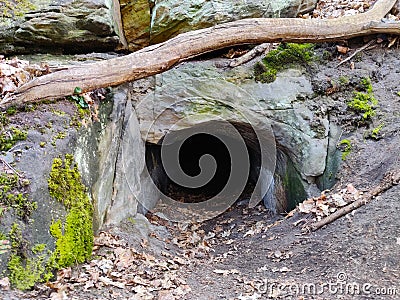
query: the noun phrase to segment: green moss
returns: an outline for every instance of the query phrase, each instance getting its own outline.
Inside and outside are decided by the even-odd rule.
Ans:
[[[67,114],[64,112],[64,111],[56,109],[53,109],[52,111],[55,115],[59,116],[63,116]]]
[[[369,77],[365,77],[361,79],[360,83],[363,88],[368,94],[372,94],[373,92],[372,83],[370,78]]]
[[[24,247],[25,242],[22,237],[22,231],[20,227],[17,223],[13,223],[9,233],[8,232],[8,237],[11,242],[11,247],[12,247],[14,252],[16,253],[21,252]]]
[[[6,114],[9,116],[11,116],[17,113],[17,108],[13,106],[12,106],[8,108],[7,107]]]
[[[353,99],[348,103],[348,107],[349,107],[355,111],[361,113],[362,119],[363,120],[370,120],[376,114],[375,109],[375,108],[378,103],[374,96],[372,95],[360,92],[355,92],[355,95]]]
[[[380,132],[383,127],[384,127],[384,123],[379,124],[376,128],[372,129],[372,130],[370,134],[370,137],[376,140],[378,140],[380,137]]]
[[[37,208],[37,203],[30,201],[26,196],[26,191],[23,189],[29,185],[29,180],[25,179],[20,180],[18,176],[13,174],[0,173],[0,203],[6,207],[10,207],[14,209],[17,215],[24,221],[28,221],[29,217],[33,211]]]
[[[0,151],[7,151],[13,147],[18,141],[26,140],[27,134],[27,133],[16,128],[12,127],[8,130],[1,130],[3,131],[0,135]]]
[[[20,254],[17,249],[12,242],[12,253],[9,260],[8,264],[9,278],[11,283],[17,288],[21,290],[27,290],[32,288],[37,283],[41,282],[45,282],[49,280],[53,277],[52,269],[49,258],[49,253],[44,251],[46,250],[46,244],[41,244],[35,245],[32,249],[32,253],[34,254],[32,258],[27,258]],[[22,241],[22,236],[20,238]]]
[[[46,255],[39,255],[33,258],[22,259],[19,255],[12,254],[9,261],[8,265],[8,269],[10,273],[9,278],[11,283],[17,288],[21,290],[27,290],[32,288],[37,283],[41,282],[45,282],[52,278],[53,274],[46,266]]]
[[[65,138],[67,134],[64,132],[59,132],[54,136],[53,136],[51,144],[52,145],[55,147],[56,145],[56,141],[60,139],[64,139]]]
[[[287,43],[281,43],[276,50],[273,50],[268,53],[262,61],[262,64],[256,64],[255,69],[255,80],[267,83],[273,82],[276,78],[276,74],[280,71],[284,69],[293,65],[300,64],[307,64],[313,60],[314,52],[313,54],[314,46],[315,45],[307,43],[305,44]]]
[[[4,126],[5,126],[9,124],[9,120],[7,116],[6,117],[6,113],[2,112],[0,112],[0,130],[3,130]]]
[[[400,96],[400,92],[399,90],[396,94],[399,96]]]
[[[128,217],[127,220],[129,222],[134,225],[136,224],[136,220],[132,217]]]
[[[2,16],[2,18],[10,18],[15,16],[18,17],[22,17],[27,11],[35,9],[35,6],[28,0],[0,0],[0,9]]]
[[[345,161],[350,153],[352,148],[351,143],[351,141],[347,139],[343,139],[343,140],[339,142],[338,146],[342,146],[342,160]]]
[[[93,236],[92,221],[93,207],[91,201],[86,192],[86,188],[83,184],[76,164],[73,163],[73,155],[66,154],[64,162],[61,158],[54,159],[48,183],[50,195],[60,202],[64,204],[68,212],[64,223],[60,220],[54,221],[50,228],[50,232],[56,239],[56,248],[53,255],[58,267],[66,267],[74,264],[83,262],[91,257],[93,245]]]
[[[46,144],[46,142],[42,141],[44,142],[40,142],[39,146],[42,148],[44,148]]]
[[[198,116],[202,114],[208,114],[220,116],[224,114],[224,113],[228,111],[232,111],[233,109],[232,107],[222,102],[214,100],[209,99],[205,100],[206,99],[202,99],[200,100],[193,100],[189,103],[187,108],[184,113],[186,114],[184,115],[193,115]]]
[[[46,248],[46,245],[44,244],[37,244],[32,248],[32,252],[36,254],[39,253],[43,252]]]
[[[50,129],[54,126],[53,125],[52,121],[50,121],[46,123],[45,126],[46,128]]]
[[[339,79],[339,83],[342,85],[347,85],[350,81],[348,77],[346,76],[340,76]]]
[[[376,112],[375,110],[378,105],[378,100],[374,97],[373,90],[370,78],[363,78],[360,82],[361,88],[367,92],[356,91],[352,100],[348,102],[347,106],[360,115],[360,119],[361,117],[360,123],[364,123],[371,120],[373,116],[375,116]]]

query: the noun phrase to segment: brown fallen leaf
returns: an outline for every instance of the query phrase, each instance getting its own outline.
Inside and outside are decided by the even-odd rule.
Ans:
[[[51,293],[50,298],[52,300],[67,300],[68,298],[65,292],[66,291],[57,291],[59,292],[55,292]]]
[[[134,259],[134,254],[130,248],[125,248],[119,247],[114,250],[114,254],[115,254],[117,259],[115,263],[115,267],[116,266],[118,271],[124,270],[125,269],[129,267]]]
[[[342,54],[347,54],[347,53],[349,50],[349,48],[344,46],[337,45],[336,47],[338,52]]]
[[[110,285],[123,289],[125,287],[125,283],[121,282],[114,281],[111,279],[107,277],[101,276],[100,278],[99,276],[99,281],[105,284],[106,285]]]

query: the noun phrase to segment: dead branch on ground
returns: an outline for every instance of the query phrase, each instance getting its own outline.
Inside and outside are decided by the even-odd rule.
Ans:
[[[388,172],[379,184],[369,192],[354,202],[336,211],[332,214],[323,219],[305,227],[306,231],[315,231],[324,226],[342,217],[356,209],[361,207],[372,201],[372,199],[400,183],[400,170],[395,170],[397,171]]]

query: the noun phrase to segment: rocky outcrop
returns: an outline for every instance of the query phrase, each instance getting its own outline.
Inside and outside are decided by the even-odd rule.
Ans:
[[[129,45],[129,50],[136,50],[151,43],[152,44],[162,42],[180,33],[212,26],[218,24],[246,18],[273,17],[295,17],[297,14],[312,10],[317,1],[315,0],[301,0],[279,1],[268,0],[262,1],[251,0],[241,1],[221,1],[217,0],[207,1],[201,0],[191,1],[169,0],[158,0],[154,1],[142,0],[121,0],[121,10],[125,34]]]
[[[134,84],[148,88],[147,91],[140,90],[133,94],[134,103],[143,140],[154,145],[159,144],[170,130],[177,132],[182,131],[223,119],[235,124],[249,125],[261,130],[270,123],[279,151],[277,164],[278,178],[274,181],[281,184],[288,199],[281,199],[279,204],[285,209],[297,201],[317,192],[314,180],[324,174],[328,154],[335,150],[329,149],[329,139],[330,125],[327,117],[315,115],[303,100],[313,95],[311,83],[300,69],[289,69],[279,73],[275,82],[268,84],[258,83],[251,78],[252,66],[244,66],[229,70],[222,68],[226,64],[222,59],[199,62],[189,62],[149,79],[139,80]],[[148,199],[139,197],[138,201],[146,207],[152,207],[155,203]],[[336,145],[333,140],[330,145]]]
[[[54,0],[23,0],[13,9],[9,9],[0,23],[0,54],[6,54],[42,52],[61,53],[82,53],[119,50],[128,48],[135,51],[149,45],[162,42],[180,33],[213,26],[222,23],[247,18],[272,17],[292,17],[310,10],[315,6],[317,0],[263,1],[248,0],[244,1],[224,1],[214,0],[210,1],[146,0],[73,0],[64,1]]]
[[[21,11],[10,11],[8,16],[0,21],[0,54],[19,53],[49,52],[72,53],[86,53],[96,51],[112,51],[119,47],[123,46],[124,42],[119,13],[119,3],[115,0],[87,0],[69,1],[50,0],[46,1],[30,0],[30,5],[24,8],[15,7]]]

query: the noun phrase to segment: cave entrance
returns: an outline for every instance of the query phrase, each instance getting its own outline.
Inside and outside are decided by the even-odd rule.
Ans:
[[[203,156],[208,155],[214,158],[216,165],[214,176],[206,184],[199,187],[190,187],[179,184],[169,178],[162,162],[161,147],[174,147],[174,145],[163,145],[163,138],[158,144],[146,143],[146,165],[152,179],[162,193],[173,200],[183,203],[200,203],[217,196],[224,188],[228,181],[232,168],[232,163],[230,154],[225,143],[215,136],[207,133],[197,133],[182,141],[177,140],[180,144],[178,158],[180,168],[187,175],[192,177],[200,174],[201,170],[199,162]],[[278,147],[276,155],[277,167],[274,176],[274,186],[269,192],[269,201],[277,202],[276,212],[287,212],[299,202],[305,200],[306,194],[300,176],[287,155]],[[260,146],[254,131],[249,124],[241,123],[232,123],[242,138],[241,140],[230,136],[225,136],[226,141],[229,141],[230,147],[240,147],[245,141],[249,165],[249,172],[243,172],[246,177],[246,187],[233,191],[231,196],[238,200],[249,199],[253,192],[260,174],[261,161]],[[170,174],[176,170],[169,169]]]

